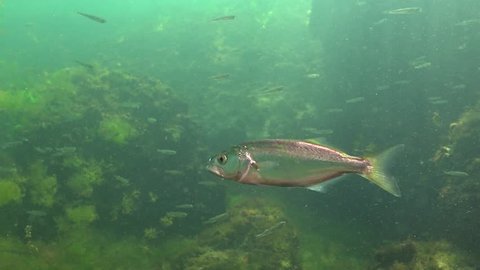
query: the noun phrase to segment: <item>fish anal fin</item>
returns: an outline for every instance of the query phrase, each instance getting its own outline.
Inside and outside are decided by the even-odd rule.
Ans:
[[[347,175],[343,175],[338,177],[337,177],[330,180],[326,181],[306,187],[308,189],[313,191],[325,193],[334,185],[347,177]]]

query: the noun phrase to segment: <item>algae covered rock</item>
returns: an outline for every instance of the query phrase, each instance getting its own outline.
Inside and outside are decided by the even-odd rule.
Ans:
[[[448,144],[441,147],[434,159],[435,163],[439,171],[443,172],[442,176],[437,179],[438,191],[437,204],[442,214],[441,216],[446,217],[443,223],[447,225],[449,233],[445,235],[446,238],[459,244],[472,247],[477,247],[480,240],[480,218],[480,208],[476,206],[480,205],[480,158],[478,155],[478,145],[480,145],[480,103],[476,107],[470,108],[463,113],[458,120],[450,124],[450,131],[448,139]]]
[[[448,242],[444,241],[418,241],[408,240],[403,242],[388,244],[378,249],[375,254],[376,265],[372,269],[383,270],[399,270],[403,269],[414,270],[422,270],[426,269],[439,270],[476,269],[477,265],[474,258],[470,257],[462,251],[456,248]]]
[[[181,204],[203,187],[193,184],[196,180],[199,156],[196,146],[200,136],[198,126],[190,119],[187,106],[170,88],[157,79],[138,76],[118,70],[111,70],[97,66],[93,69],[75,68],[65,68],[51,73],[47,72],[35,83],[21,91],[0,89],[0,103],[2,112],[0,116],[2,160],[0,177],[0,206],[5,207],[6,214],[2,224],[6,230],[15,231],[21,236],[23,232],[16,228],[26,225],[33,225],[34,237],[42,238],[48,227],[48,237],[63,233],[78,225],[84,227],[95,226],[124,234],[129,232],[140,237],[144,234],[143,228],[161,229],[160,218],[177,204]],[[182,230],[192,231],[197,228],[192,220],[200,221],[200,216],[193,215]],[[32,223],[32,213],[42,214]],[[176,226],[170,226],[169,230],[181,230]]]
[[[389,267],[396,264],[403,264],[407,265],[411,263],[414,259],[417,251],[414,243],[410,241],[406,241],[395,245],[388,246],[388,248],[383,248],[376,251],[375,255],[375,259],[378,264],[378,267],[381,268]]]
[[[225,214],[225,218],[205,221],[205,228],[197,237],[198,246],[190,252],[179,258],[181,269],[297,269],[301,269],[298,251],[298,239],[295,230],[289,223],[285,215],[278,205],[261,200],[245,200],[228,210]]]
[[[198,256],[188,258],[185,264],[185,270],[197,270],[201,269],[210,270],[239,269],[248,269],[247,266],[246,254],[241,252],[232,250],[222,251],[207,249],[200,251]]]

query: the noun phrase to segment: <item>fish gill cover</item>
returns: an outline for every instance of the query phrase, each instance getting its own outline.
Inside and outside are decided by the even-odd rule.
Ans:
[[[220,1],[103,1],[84,1],[80,3],[53,0],[45,1],[0,1],[0,269],[282,269],[474,269],[479,266],[480,212],[478,204],[480,165],[478,154],[480,96],[479,92],[480,2],[471,0],[359,1],[316,0]],[[405,153],[395,163],[393,169],[403,195],[398,199],[358,179],[341,181],[324,194],[305,190],[238,185],[217,179],[204,169],[210,155],[242,142],[264,139],[312,139],[357,156],[372,156],[393,145],[405,144]]]

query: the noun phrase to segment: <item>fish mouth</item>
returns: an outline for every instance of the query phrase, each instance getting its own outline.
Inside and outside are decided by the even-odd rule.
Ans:
[[[210,165],[210,164],[206,166],[206,169],[213,174],[220,177],[224,177],[224,174],[223,169],[222,169],[219,167],[214,165]]]

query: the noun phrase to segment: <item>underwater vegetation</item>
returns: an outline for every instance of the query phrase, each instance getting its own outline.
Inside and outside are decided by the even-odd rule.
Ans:
[[[112,141],[119,144],[126,144],[127,140],[132,138],[137,135],[137,130],[125,119],[117,115],[107,116],[100,122],[99,133],[101,137],[108,141]]]
[[[0,182],[0,206],[2,206],[11,203],[19,202],[20,201],[22,197],[22,193],[20,187],[14,182],[6,180]]]
[[[25,185],[26,189],[29,193],[27,197],[34,206],[39,207],[43,207],[47,208],[52,207],[55,201],[55,197],[57,190],[57,179],[55,175],[48,175],[46,169],[41,160],[37,160],[27,169]]]
[[[150,247],[144,242],[134,238],[124,238],[120,240],[107,233],[102,233],[84,228],[79,228],[70,231],[64,234],[61,240],[55,243],[48,243],[36,241],[32,241],[26,242],[13,237],[4,237],[0,238],[0,268],[5,269],[78,269],[158,269],[161,264],[162,255],[168,252],[168,250],[150,246]]]
[[[194,146],[199,139],[198,129],[188,116],[187,107],[169,88],[158,81],[100,67],[90,70],[81,67],[64,69],[51,73],[45,73],[43,79],[23,91],[0,89],[1,121],[0,148],[0,209],[2,216],[0,223],[2,260],[0,267],[29,269],[29,262],[39,265],[38,269],[55,269],[41,266],[48,261],[62,270],[67,263],[78,264],[78,269],[90,269],[103,263],[99,259],[91,258],[95,262],[88,266],[83,262],[67,260],[67,256],[96,256],[87,252],[96,241],[87,235],[109,233],[103,238],[105,246],[117,236],[126,234],[138,237],[138,245],[147,240],[153,244],[165,238],[166,231],[190,234],[199,230],[194,221],[201,222],[201,216],[212,214],[223,209],[198,207],[193,215],[186,213],[184,218],[175,218],[168,227],[162,225],[161,218],[176,210],[175,206],[194,201],[192,196],[199,192],[209,193],[206,187],[196,184],[191,180],[178,181],[183,175],[196,175],[195,160],[200,160]],[[117,244],[142,258],[144,254],[134,252],[124,243]],[[72,241],[72,236],[77,242],[74,246],[61,246]],[[205,205],[201,198],[196,197],[195,205]],[[24,263],[16,262],[18,257],[28,257]],[[186,193],[184,187],[190,181],[190,192]],[[217,191],[213,198],[222,198],[222,194]]]
[[[107,25],[90,23],[69,10],[64,22],[73,17],[88,26],[88,33],[74,30],[72,35],[57,35],[49,28],[39,44],[30,38],[26,52],[17,52],[17,46],[7,57],[20,57],[19,64],[0,62],[0,269],[378,269],[476,269],[480,242],[479,175],[480,104],[468,109],[449,126],[445,123],[455,118],[453,94],[432,99],[424,104],[421,100],[437,93],[452,78],[431,73],[451,74],[463,80],[464,73],[477,73],[477,61],[469,55],[450,62],[457,55],[419,46],[410,46],[414,32],[405,33],[411,23],[416,28],[437,26],[409,15],[381,19],[386,13],[370,14],[370,6],[390,4],[371,1],[319,1],[312,2],[333,3],[336,10],[328,10],[320,30],[336,32],[334,36],[319,37],[309,25],[309,13],[315,11],[309,0],[286,4],[281,1],[240,1],[248,8],[232,9],[217,5],[211,10],[196,8],[192,17],[184,16],[181,5],[175,4],[173,10],[162,10],[147,21],[130,17],[123,22],[129,29],[114,28],[118,17],[106,14]],[[405,143],[411,156],[405,161],[408,172],[398,178],[405,197],[395,200],[370,195],[365,183],[343,183],[344,187],[322,195],[285,190],[227,186],[229,193],[252,191],[252,198],[243,198],[231,203],[232,193],[226,198],[226,183],[203,177],[204,163],[213,149],[244,140],[267,138],[307,139],[322,137],[357,154],[374,153],[391,144]],[[474,49],[474,34],[445,43],[461,53]],[[350,4],[368,16],[339,16]],[[83,58],[79,66],[45,71],[71,62],[72,54]],[[42,51],[48,62],[30,58],[29,47]],[[223,14],[235,20],[213,22],[207,21]],[[461,82],[457,90],[469,90],[473,82]],[[150,32],[138,31],[143,23],[153,26]],[[440,38],[444,33],[457,32],[442,24]],[[36,26],[19,24],[21,28],[37,28],[45,24],[33,22]],[[472,13],[472,21],[464,21],[475,28],[478,21]],[[270,191],[283,202],[263,196]],[[357,27],[370,23],[368,34]],[[5,31],[24,33],[22,29],[2,29],[1,36]],[[416,38],[423,43],[429,28]],[[155,78],[167,78],[174,88]],[[407,62],[411,69],[400,68],[401,62]],[[41,49],[53,50],[56,59]],[[347,67],[346,72],[338,72],[339,65]],[[80,41],[76,48],[65,43]],[[440,57],[420,56],[436,52]],[[365,22],[356,24],[358,17],[366,18]],[[367,34],[367,43],[359,42]],[[376,39],[376,29],[383,29]],[[426,6],[422,14],[430,14]],[[429,153],[435,146],[437,154]]]

